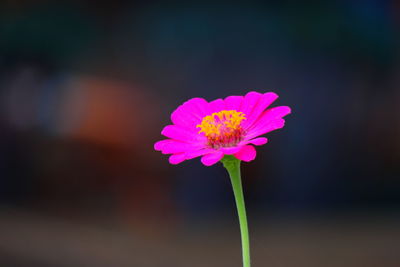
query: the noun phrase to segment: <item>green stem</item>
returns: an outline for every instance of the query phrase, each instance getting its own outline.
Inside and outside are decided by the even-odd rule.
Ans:
[[[228,172],[230,177],[233,189],[239,220],[241,234],[242,248],[243,263],[243,267],[250,267],[250,253],[249,236],[247,218],[242,186],[240,170],[240,163],[241,161],[237,159],[233,156],[225,156],[221,161]]]

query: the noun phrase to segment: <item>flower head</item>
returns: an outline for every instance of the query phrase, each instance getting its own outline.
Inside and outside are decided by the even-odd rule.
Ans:
[[[260,136],[272,131],[283,127],[285,122],[283,117],[291,112],[290,108],[286,106],[280,106],[268,109],[269,105],[279,97],[276,94],[271,92],[263,94],[256,92],[250,92],[243,96],[230,96],[224,99],[219,99],[209,102],[201,98],[194,98],[189,100],[180,106],[172,113],[171,118],[173,125],[169,125],[164,128],[161,133],[169,139],[163,140],[156,143],[154,148],[164,154],[172,154],[169,159],[171,164],[178,164],[185,160],[201,156],[201,160],[204,165],[208,166],[212,165],[221,160],[224,155],[232,155],[240,160],[246,161],[250,161],[254,159],[257,154],[253,145],[259,146],[268,142],[267,138]]]

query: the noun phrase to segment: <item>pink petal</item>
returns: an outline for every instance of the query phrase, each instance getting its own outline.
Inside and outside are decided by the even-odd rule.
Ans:
[[[254,147],[250,145],[245,145],[247,146],[242,147],[242,149],[237,153],[233,155],[240,160],[247,162],[254,160],[256,156],[256,151]]]
[[[230,96],[224,99],[226,109],[229,110],[239,110],[243,101],[244,97],[242,96]]]
[[[282,118],[291,112],[290,108],[286,106],[280,106],[268,110],[263,113],[260,117],[251,127],[247,129],[246,139],[250,139],[255,137],[266,133],[283,127],[285,122]]]
[[[278,95],[272,92],[262,94],[258,99],[257,103],[254,106],[250,113],[245,113],[247,118],[244,122],[243,120],[242,126],[245,130],[246,129],[252,125],[259,117],[265,109],[275,101],[278,97]]]
[[[210,102],[209,105],[209,114],[207,115],[210,115],[215,112],[218,112],[225,109],[225,104],[223,100],[221,99],[217,99],[215,100]]]
[[[234,147],[228,147],[220,148],[220,152],[221,150],[224,154],[228,155],[231,155],[237,153],[241,148],[241,146],[236,146]]]
[[[261,137],[257,138],[249,140],[242,141],[239,145],[251,144],[259,146],[262,145],[266,144],[268,141],[268,139],[264,137]]]
[[[173,139],[167,139],[159,141],[154,144],[154,149],[157,151],[162,151],[165,146],[169,144],[172,140]]]
[[[166,142],[170,141],[170,139],[166,139],[166,140],[157,141],[154,145],[154,149],[157,151],[161,151],[163,146]]]
[[[193,98],[184,103],[175,110],[171,115],[171,119],[174,124],[184,127],[191,128],[195,128],[196,125],[199,124],[204,116],[208,115],[209,111],[208,107],[209,103],[205,100],[201,98]]]
[[[169,161],[170,163],[175,165],[180,163],[184,161],[185,159],[185,157],[183,153],[179,153],[181,154],[174,154],[169,157]]]
[[[159,141],[154,145],[155,150],[160,151],[164,154],[174,154],[199,149],[203,146],[202,145],[198,143],[193,144],[181,142],[176,140],[169,139],[165,140]]]
[[[201,159],[201,162],[206,166],[210,166],[216,163],[221,160],[224,155],[221,151],[216,151],[216,152],[204,155]]]
[[[262,95],[262,94],[253,91],[246,94],[243,101],[239,111],[243,112],[246,116],[247,120],[248,118],[248,117],[251,113],[251,112],[258,102],[258,101]]]
[[[198,150],[195,150],[186,152],[185,155],[185,159],[191,159],[211,153],[215,152],[215,150],[213,149],[202,149]]]
[[[204,135],[198,134],[198,129],[189,130],[188,128],[185,128],[181,126],[175,125],[168,125],[166,126],[165,126],[161,133],[163,135],[169,138],[179,140],[184,142],[193,143],[198,143],[205,142],[206,138]]]

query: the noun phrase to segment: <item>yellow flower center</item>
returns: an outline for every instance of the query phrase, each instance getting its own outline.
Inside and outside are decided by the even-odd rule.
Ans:
[[[237,143],[241,141],[244,135],[244,132],[241,126],[241,122],[246,119],[245,114],[241,112],[234,110],[222,110],[222,111],[214,113],[210,115],[203,118],[201,123],[195,127],[200,128],[199,133],[204,133],[208,140],[208,145],[213,148],[227,147],[236,145]]]

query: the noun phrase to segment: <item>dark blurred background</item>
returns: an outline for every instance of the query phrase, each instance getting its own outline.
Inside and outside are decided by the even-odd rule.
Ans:
[[[259,148],[256,161],[242,165],[244,184],[250,223],[254,266],[287,267],[341,266],[346,267],[400,266],[400,6],[400,2],[392,0],[294,1],[199,2],[191,1],[99,1],[1,0],[0,5],[0,266],[119,267],[241,266],[240,239],[234,203],[228,177],[221,165],[203,167],[197,158],[174,167],[168,164],[167,157],[153,150],[153,143],[161,139],[160,131],[169,121],[169,114],[184,101],[193,97],[203,97],[209,100],[254,90],[262,92],[273,91],[281,95],[275,105],[289,105],[293,110],[284,129],[268,134],[271,143]]]

